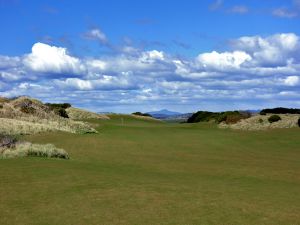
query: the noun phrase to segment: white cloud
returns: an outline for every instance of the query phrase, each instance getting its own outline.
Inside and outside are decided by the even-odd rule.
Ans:
[[[265,66],[275,65],[273,66],[285,65],[292,59],[298,59],[295,55],[299,48],[299,37],[293,33],[285,33],[283,34],[276,34],[265,38],[258,36],[254,36],[250,37],[248,36],[242,37],[236,40],[231,41],[232,48],[244,51],[251,55],[253,59],[254,64],[262,66],[267,65]]]
[[[294,18],[298,16],[298,13],[294,11],[289,10],[285,8],[276,8],[278,9],[274,9],[272,12],[272,15],[277,17],[286,18]]]
[[[284,80],[284,84],[290,86],[295,86],[300,83],[300,80],[299,76],[289,76]]]
[[[264,37],[258,36],[241,37],[232,41],[225,51],[214,51],[201,53],[194,58],[181,58],[156,49],[145,51],[140,49],[132,51],[122,51],[112,55],[101,55],[97,57],[75,57],[69,54],[65,48],[57,47],[39,43],[33,45],[32,52],[26,55],[14,57],[0,56],[0,95],[10,96],[21,95],[29,95],[51,101],[52,99],[78,102],[84,106],[90,101],[94,108],[98,105],[104,105],[108,107],[140,107],[148,105],[184,104],[192,106],[210,104],[217,109],[218,103],[222,103],[220,107],[232,107],[262,105],[269,99],[276,103],[283,98],[284,93],[296,92],[300,83],[300,75],[299,37],[291,32]],[[290,96],[285,94],[285,100]],[[293,95],[294,99],[298,97]]]
[[[51,46],[46,44],[40,43],[35,43],[32,48],[32,52],[24,57],[23,62],[25,66],[36,72],[49,73],[64,73],[79,74],[83,72],[85,68],[84,67],[79,59],[68,55],[66,48]]]
[[[251,60],[251,56],[246,53],[242,51],[238,51],[230,52],[219,53],[215,51],[212,51],[214,52],[200,54],[197,58],[198,63],[205,68],[209,68],[218,70],[229,69],[238,69],[244,63]]]
[[[85,33],[84,36],[87,39],[93,40],[97,40],[104,44],[108,42],[108,40],[106,36],[99,28],[94,28],[96,29],[92,29]]]

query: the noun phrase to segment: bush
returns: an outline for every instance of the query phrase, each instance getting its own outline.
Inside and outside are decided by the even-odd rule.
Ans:
[[[228,124],[231,124],[236,123],[242,119],[245,119],[250,117],[251,115],[247,112],[234,111],[218,112],[199,111],[195,113],[190,117],[188,118],[187,122],[189,123],[206,122],[210,121],[214,121],[218,123],[224,122]]]
[[[287,108],[279,107],[278,108],[268,109],[263,109],[260,113],[260,115],[265,115],[269,113],[270,114],[300,114],[300,109]]]
[[[281,120],[281,117],[277,115],[273,115],[269,117],[268,120],[270,123],[276,122]]]
[[[300,128],[300,117],[298,120],[298,125]]]
[[[56,114],[64,118],[69,118],[69,117],[65,109],[64,108],[61,108],[54,110]]]
[[[131,114],[135,115],[140,116],[153,117],[151,115],[147,113],[135,112]]]
[[[263,119],[261,117],[258,121],[259,123],[263,123]]]
[[[51,110],[55,112],[55,114],[56,114],[64,118],[69,118],[68,113],[67,115],[66,109],[71,107],[71,104],[67,103],[61,103],[63,104],[55,103],[46,103],[45,105],[49,107],[50,109]]]

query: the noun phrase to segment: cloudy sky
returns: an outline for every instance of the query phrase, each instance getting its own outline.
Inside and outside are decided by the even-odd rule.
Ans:
[[[40,99],[45,102],[69,102],[74,105],[96,111],[116,112],[151,111],[165,108],[181,112],[191,112],[199,110],[208,110],[217,111],[235,109],[256,109],[279,106],[300,108],[300,0],[175,0],[169,1],[153,0],[149,1],[97,0],[72,1],[66,0],[0,0],[0,95],[8,97],[27,95]]]

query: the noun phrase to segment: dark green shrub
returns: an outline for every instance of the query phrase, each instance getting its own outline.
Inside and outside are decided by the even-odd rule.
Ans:
[[[261,123],[263,123],[263,119],[260,118],[258,122]]]
[[[300,128],[300,117],[298,120],[298,125]]]
[[[140,116],[153,117],[151,115],[147,113],[135,112],[131,114],[135,115]]]
[[[263,109],[260,113],[260,115],[266,115],[267,113],[274,114],[300,114],[300,109],[288,108],[279,107],[277,108],[267,109]]]
[[[65,109],[63,108],[57,108],[53,110],[55,111],[54,112],[58,115],[64,118],[69,118],[69,117]]]
[[[218,123],[224,122],[228,124],[236,123],[242,119],[250,118],[251,114],[247,112],[234,111],[218,112],[199,111],[195,113],[190,117],[188,118],[187,122],[190,123],[205,122],[212,121],[212,120]]]
[[[67,103],[61,103],[63,104],[57,103],[46,103],[45,105],[49,107],[49,109],[55,112],[55,114],[59,115],[60,116],[65,118],[69,118],[69,117],[65,109],[70,108],[71,106],[71,104]]]
[[[276,122],[281,120],[281,117],[277,115],[273,115],[269,117],[268,120],[270,123]]]
[[[66,109],[71,107],[71,104],[67,103],[46,103],[45,105],[53,109],[56,108],[61,108]]]

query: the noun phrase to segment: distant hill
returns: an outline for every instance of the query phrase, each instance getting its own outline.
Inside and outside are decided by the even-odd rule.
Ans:
[[[170,111],[166,109],[162,109],[164,110],[149,112],[147,112],[148,115],[149,113],[152,117],[160,119],[163,119],[175,116],[178,116],[182,114],[182,113]]]

